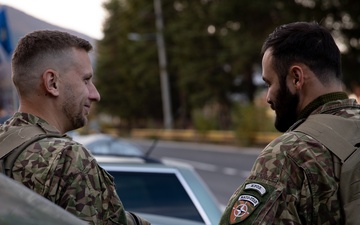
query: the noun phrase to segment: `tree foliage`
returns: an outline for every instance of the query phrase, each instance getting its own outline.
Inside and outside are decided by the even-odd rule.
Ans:
[[[218,110],[219,129],[229,128],[231,124],[231,113],[234,103],[233,96],[239,95],[244,96],[245,101],[253,102],[257,88],[253,81],[256,67],[261,63],[260,49],[264,40],[278,25],[298,21],[316,21],[331,29],[341,46],[345,49],[343,57],[345,83],[350,86],[354,81],[360,83],[356,69],[359,64],[360,32],[359,26],[360,20],[357,10],[360,6],[360,2],[352,0],[266,0],[162,0],[162,6],[165,29],[164,34],[168,59],[168,69],[171,91],[172,112],[178,127],[186,127],[193,112],[211,105]],[[133,0],[109,0],[104,6],[110,15],[104,24],[104,38],[98,42],[98,59],[96,71],[97,82],[102,98],[98,108],[99,110],[122,118],[130,122],[150,119],[162,120],[162,107],[157,50],[154,35],[156,31],[153,1]]]
[[[112,0],[104,5],[110,15],[104,25],[104,38],[98,42],[98,56],[96,72],[97,85],[103,99],[99,103],[98,110],[116,116],[120,117],[130,123],[133,123],[140,119],[152,118],[159,119],[162,117],[161,104],[161,95],[159,82],[156,44],[153,40],[147,41],[141,40],[135,41],[131,39],[131,34],[146,34],[154,32],[154,20],[152,10],[152,4],[147,1],[132,1],[129,5],[125,1]]]

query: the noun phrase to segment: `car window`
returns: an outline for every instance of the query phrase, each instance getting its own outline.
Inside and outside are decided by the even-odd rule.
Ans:
[[[195,206],[187,193],[175,174],[167,173],[140,172],[108,171],[114,177],[118,195],[122,201],[126,210],[143,213],[162,215],[172,217],[187,219],[195,221],[204,222]]]
[[[106,154],[110,153],[110,149],[109,145],[110,145],[109,141],[97,141],[99,142],[92,143],[87,145],[87,146],[92,153],[97,154]]]

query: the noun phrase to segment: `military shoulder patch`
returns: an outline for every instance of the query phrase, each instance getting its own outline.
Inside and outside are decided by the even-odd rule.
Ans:
[[[247,183],[244,189],[245,190],[254,190],[258,192],[259,192],[259,193],[262,197],[266,192],[266,190],[263,185],[256,183],[249,183],[248,185]]]
[[[275,188],[272,186],[263,182],[250,181],[244,184],[241,191],[239,192],[237,198],[233,200],[232,207],[228,209],[230,213],[229,220],[230,224],[237,224],[245,220],[250,222],[256,218],[255,214],[258,215],[258,212],[261,211],[265,204],[271,196]],[[251,215],[254,214],[254,216]]]
[[[246,219],[256,208],[259,204],[260,203],[258,199],[256,197],[249,195],[240,195],[238,199],[233,206],[231,211],[230,218],[230,223],[233,224],[240,222]]]

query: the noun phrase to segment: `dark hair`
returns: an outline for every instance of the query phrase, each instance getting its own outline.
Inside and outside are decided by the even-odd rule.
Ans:
[[[12,65],[13,81],[20,91],[27,92],[27,84],[23,84],[24,79],[32,79],[31,74],[36,76],[41,68],[49,66],[48,63],[59,57],[64,56],[73,48],[82,49],[88,52],[93,49],[92,45],[88,41],[65,32],[54,30],[37,30],[26,35],[19,41],[15,50],[14,51],[12,59]]]
[[[278,74],[280,82],[284,82],[288,73],[288,70],[291,65],[296,62],[305,64],[307,66],[311,69],[321,82],[326,83],[334,78],[341,80],[342,76],[341,69],[341,59],[340,52],[330,32],[326,29],[315,22],[296,22],[277,27],[269,36],[264,43],[261,51],[262,55],[267,49],[271,49],[273,58],[274,69]]]
[[[78,48],[84,49],[88,52],[92,49],[92,45],[88,41],[78,37],[65,32],[54,30],[39,30],[28,34],[21,39],[18,43],[16,48],[14,52],[12,60],[14,64],[22,64],[31,59],[39,54],[49,53],[55,53],[64,49],[73,47]]]

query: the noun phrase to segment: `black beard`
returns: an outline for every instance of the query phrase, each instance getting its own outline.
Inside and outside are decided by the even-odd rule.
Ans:
[[[275,121],[275,125],[274,125],[277,130],[281,132],[286,132],[297,120],[297,107],[299,102],[299,98],[298,94],[292,94],[286,85],[281,85],[277,96],[273,105],[273,109],[275,110],[276,116]]]

